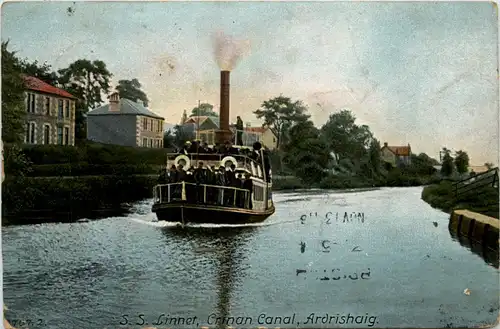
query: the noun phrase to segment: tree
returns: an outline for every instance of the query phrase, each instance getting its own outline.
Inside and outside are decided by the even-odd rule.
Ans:
[[[120,98],[126,98],[131,100],[135,102],[140,99],[144,104],[147,108],[149,101],[147,96],[141,89],[142,86],[138,80],[135,78],[131,80],[119,80],[116,89],[118,91]]]
[[[59,84],[58,77],[57,73],[53,71],[51,65],[47,64],[48,63],[39,64],[38,61],[30,62],[26,59],[23,59],[20,64],[22,73],[26,74],[26,75],[35,77],[51,85],[56,86]]]
[[[453,159],[450,154],[451,154],[451,151],[445,147],[442,149],[443,158],[441,170],[441,174],[445,176],[450,176],[453,172]]]
[[[313,184],[319,182],[324,178],[325,172],[329,165],[332,158],[324,142],[320,137],[320,133],[318,129],[314,127],[313,123],[309,120],[305,121],[300,121],[290,128],[289,134],[290,138],[290,142],[283,145],[285,153],[284,160],[288,167],[292,169],[296,176],[303,180],[306,184]]]
[[[2,108],[2,139],[4,143],[22,143],[24,132],[24,120],[26,113],[26,107],[24,101],[24,82],[21,74],[20,62],[15,53],[8,50],[8,41],[1,43],[2,60],[1,58],[2,90],[1,104]]]
[[[468,171],[469,163],[469,159],[468,155],[465,151],[459,150],[456,154],[455,156],[454,163],[457,169],[458,174],[459,173],[465,173]]]
[[[59,80],[62,86],[69,92],[83,101],[83,107],[81,110],[85,113],[103,103],[102,94],[108,94],[110,90],[110,81],[112,74],[108,71],[104,62],[99,60],[92,61],[83,59],[74,62],[67,68],[59,70],[60,78]]]
[[[174,148],[176,147],[175,142],[175,137],[171,132],[169,129],[168,131],[164,132],[163,141],[163,147],[166,148]]]
[[[293,101],[289,98],[281,95],[276,97],[262,103],[261,108],[253,112],[259,120],[260,119],[264,118],[264,125],[268,126],[271,131],[273,132],[277,139],[276,146],[278,149],[283,143],[284,139],[286,139],[288,130],[296,123],[305,122],[311,117],[307,114],[306,115],[307,110],[306,106],[300,101]]]
[[[330,115],[329,119],[321,128],[321,132],[324,139],[327,143],[330,150],[338,154],[340,158],[348,158],[359,162],[367,153],[373,139],[373,135],[370,131],[368,126],[364,125],[359,126],[355,124],[356,117],[348,110],[344,110]]]
[[[485,163],[484,166],[489,170],[493,168],[494,166],[494,164],[492,163]]]
[[[186,143],[184,142],[192,140],[194,139],[194,135],[190,132],[185,130],[182,125],[178,125],[174,126],[174,133],[173,144],[177,147],[181,147]]]
[[[377,139],[373,138],[371,141],[368,153],[369,155],[369,163],[370,163],[374,173],[377,174],[380,172],[381,166],[381,151],[380,153],[381,148],[380,143]]]
[[[213,109],[213,105],[212,105],[208,103],[202,103],[198,106],[193,108],[191,111],[190,117],[197,116],[210,116],[219,117],[218,113],[214,112]]]
[[[101,105],[103,101],[102,94],[108,94],[110,89],[110,79],[112,75],[107,69],[105,63],[99,60],[91,61],[83,59],[84,60],[78,60],[68,66],[70,67],[58,71],[60,76],[59,81],[63,89],[64,89],[79,99],[76,102],[75,127],[75,138],[78,143],[86,139],[86,133],[85,114],[91,109]]]

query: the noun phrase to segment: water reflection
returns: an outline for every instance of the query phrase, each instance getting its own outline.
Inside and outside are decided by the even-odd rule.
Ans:
[[[499,267],[499,250],[494,248],[474,241],[464,236],[459,234],[453,229],[449,228],[449,232],[451,237],[454,241],[457,241],[463,246],[469,250],[473,253],[479,256],[489,265],[494,267],[498,269]]]
[[[247,241],[258,228],[252,227],[239,227],[235,228],[222,227],[214,228],[175,227],[167,229],[162,229],[163,234],[170,239],[180,239],[182,243],[191,244],[193,248],[192,252],[207,253],[216,258],[218,262],[215,273],[216,279],[217,299],[216,316],[211,317],[212,325],[217,324],[216,328],[221,329],[226,328],[226,325],[222,322],[215,323],[216,319],[222,319],[230,316],[229,312],[233,291],[245,276],[246,269],[243,264],[246,257]]]

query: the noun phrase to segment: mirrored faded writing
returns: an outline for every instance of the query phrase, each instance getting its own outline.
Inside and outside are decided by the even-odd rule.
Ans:
[[[303,214],[300,216],[300,220],[301,224],[306,224],[306,222],[311,221],[317,223],[318,219],[327,225],[337,223],[365,223],[365,216],[364,212],[329,212],[325,213],[311,212],[309,213]]]
[[[306,280],[306,277],[309,273],[309,277],[316,280],[327,281],[334,280],[332,281],[345,280],[366,280],[370,279],[371,271],[370,273],[370,268],[363,272],[359,271],[352,272],[344,271],[338,268],[329,270],[326,269],[322,270],[300,269],[296,269],[296,276],[302,275]]]
[[[309,247],[306,242],[301,241],[299,245],[300,245],[300,252],[305,254],[306,250],[311,250],[314,252],[318,252],[329,253],[333,250],[337,250],[337,248],[347,248],[348,251],[353,252],[360,252],[364,250],[358,245],[345,243],[343,244],[334,240],[323,239],[318,241],[317,243],[313,245],[312,249],[306,249]]]

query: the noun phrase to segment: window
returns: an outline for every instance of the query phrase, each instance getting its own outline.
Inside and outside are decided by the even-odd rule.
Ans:
[[[50,144],[50,125],[44,125],[44,132],[43,141],[46,145]]]
[[[150,131],[153,131],[153,121],[154,120],[150,119]]]
[[[35,94],[29,93],[27,95],[27,112],[30,113],[35,113]]]
[[[69,100],[66,100],[65,103],[65,116],[66,118],[70,118],[70,104]]]
[[[69,145],[69,127],[64,127],[64,145]]]
[[[153,146],[153,139],[150,139],[149,142],[149,147],[152,148]]]
[[[163,123],[161,120],[157,122],[159,123],[158,127],[158,132],[162,132],[163,127]]]
[[[145,118],[143,118],[143,130],[147,130],[147,119]]]
[[[37,143],[36,142],[36,126],[34,122],[29,122],[27,126],[26,137],[26,143],[33,144]]]
[[[58,102],[58,117],[59,119],[63,119],[64,118],[63,105],[63,100],[59,99]]]
[[[50,97],[45,97],[45,111],[46,115],[50,116]]]
[[[160,140],[160,148],[164,147],[163,146],[163,140]]]
[[[63,128],[61,127],[57,127],[57,131],[58,145],[63,145]]]
[[[143,138],[143,147],[147,147],[147,138]]]
[[[263,187],[259,186],[254,186],[254,194],[253,199],[256,201],[264,201],[264,195]]]

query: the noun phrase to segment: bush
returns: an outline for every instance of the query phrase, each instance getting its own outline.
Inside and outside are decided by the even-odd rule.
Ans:
[[[273,178],[272,185],[273,183],[272,189],[275,190],[282,190],[299,189],[308,188],[299,178],[295,177],[285,177],[283,178]]]
[[[36,177],[59,176],[64,176],[109,175],[134,175],[157,174],[161,166],[157,165],[139,164],[89,164],[85,162],[78,162],[80,163],[54,164],[33,165],[29,176]]]
[[[131,176],[102,176],[62,178],[54,177],[45,178],[21,177],[6,177],[2,187],[2,212],[4,216],[13,217],[18,220],[31,211],[40,211],[45,210],[52,213],[63,212],[68,213],[72,219],[82,218],[94,210],[103,209],[118,208],[123,203],[141,200],[152,196],[152,189],[156,182],[156,177],[141,177],[129,175]]]

